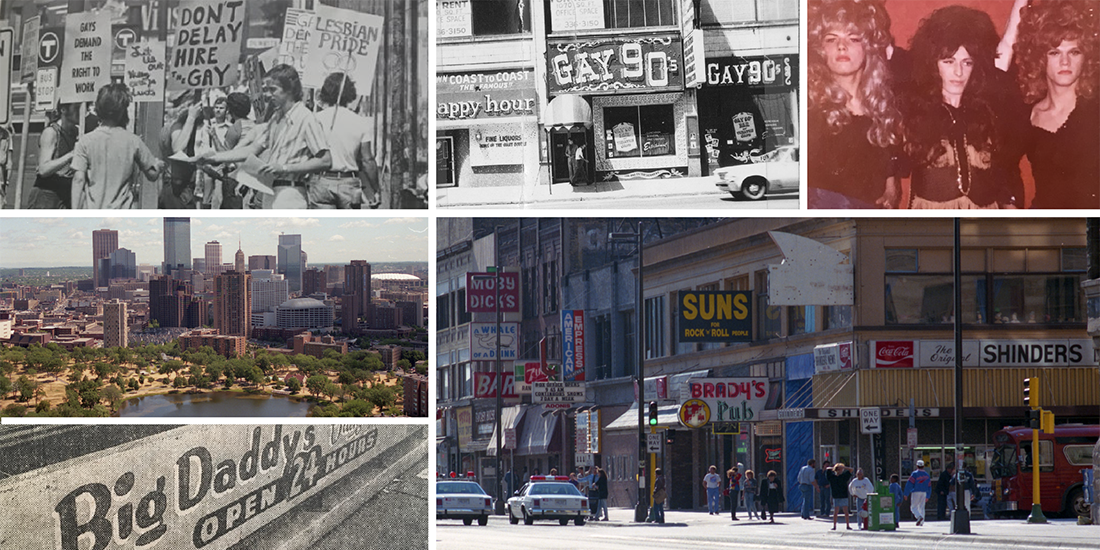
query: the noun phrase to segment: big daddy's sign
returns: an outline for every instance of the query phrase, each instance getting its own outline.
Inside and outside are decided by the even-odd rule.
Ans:
[[[323,425],[273,426],[224,425],[215,427],[188,425],[0,481],[0,540],[5,548],[28,550],[88,550],[152,548],[185,549],[224,549],[243,541],[252,533],[350,473],[383,450],[412,435],[414,426]]]
[[[547,46],[547,69],[548,91],[551,95],[566,93],[581,93],[590,94],[613,93],[623,90],[632,93],[683,90],[684,85],[682,39],[676,34],[645,36],[618,36],[578,41],[574,39],[549,39]]]

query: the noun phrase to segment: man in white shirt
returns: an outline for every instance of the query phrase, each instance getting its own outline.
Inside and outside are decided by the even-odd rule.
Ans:
[[[315,115],[328,139],[332,160],[332,168],[321,173],[309,188],[309,208],[324,209],[360,209],[365,202],[374,208],[379,201],[377,182],[371,180],[372,176],[369,169],[370,149],[370,127],[366,119],[347,107],[359,98],[354,82],[342,72],[336,72],[328,75],[319,93],[319,101],[327,107]]]
[[[721,476],[718,475],[716,466],[712,465],[709,468],[709,473],[704,476],[703,483],[707,493],[708,510],[711,515],[719,515],[721,511],[720,497],[721,495]]]
[[[856,473],[856,478],[851,481],[849,485],[849,493],[855,500],[855,513],[860,520],[859,522],[861,530],[866,530],[865,516],[862,513],[862,505],[866,502],[868,495],[874,491],[874,487],[870,480],[864,477],[864,471],[860,467]]]

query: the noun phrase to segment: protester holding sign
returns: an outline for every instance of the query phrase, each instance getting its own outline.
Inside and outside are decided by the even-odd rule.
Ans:
[[[303,92],[297,71],[288,65],[276,65],[263,79],[263,91],[265,98],[275,111],[262,135],[253,143],[220,153],[205,152],[197,158],[200,163],[243,162],[253,155],[260,157],[264,164],[260,171],[262,175],[274,177],[274,195],[264,195],[264,208],[304,208],[308,206],[306,177],[310,174],[329,170],[332,166],[332,158],[327,141],[320,124],[313,115],[302,103]]]
[[[73,173],[71,165],[78,136],[79,104],[73,103],[60,104],[55,112],[54,119],[43,131],[39,138],[38,164],[35,183],[29,198],[29,208],[38,209],[72,209],[71,197]]]
[[[83,137],[75,146],[72,166],[75,171],[72,193],[75,208],[88,209],[126,209],[139,205],[138,189],[129,185],[136,165],[149,181],[156,180],[163,166],[138,136],[125,129],[129,122],[128,110],[131,100],[127,86],[120,83],[114,83],[100,88],[96,101],[96,110],[100,123],[96,129]]]
[[[159,207],[170,209],[186,209],[193,208],[195,203],[195,166],[191,163],[171,158],[176,155],[193,156],[195,152],[195,132],[201,125],[202,106],[197,101],[185,108],[179,110],[177,117],[160,135],[160,153],[167,165],[163,187],[159,196]]]
[[[343,73],[337,72],[327,77],[319,93],[319,99],[326,107],[316,115],[327,136],[333,161],[331,169],[322,173],[309,190],[309,201],[311,208],[328,209],[359,209],[366,201],[373,209],[380,203],[376,164],[373,175],[368,172],[368,163],[371,159],[368,131],[370,127],[366,119],[347,107],[358,98],[355,83]]]

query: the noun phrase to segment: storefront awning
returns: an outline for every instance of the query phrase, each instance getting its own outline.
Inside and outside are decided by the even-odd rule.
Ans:
[[[502,408],[501,421],[501,425],[504,430],[517,428],[523,418],[526,407],[522,405],[516,405]],[[486,451],[488,456],[496,456],[496,443],[497,433],[495,425],[493,433],[489,440],[489,446]],[[501,438],[502,450],[504,445],[504,439],[502,433]],[[518,432],[517,434],[517,445],[518,443]]]
[[[550,410],[541,405],[529,407],[526,413],[523,432],[518,436],[516,455],[530,455],[545,454],[551,451],[551,444],[557,425],[559,414],[547,414],[543,416],[543,412]]]
[[[637,403],[633,403],[630,408],[604,428],[605,430],[628,429],[638,430],[638,412]],[[680,424],[678,418],[680,404],[674,404],[672,405],[664,405],[658,407],[658,428],[679,428]],[[644,418],[643,421],[648,422],[648,418]]]
[[[582,125],[586,128],[592,128],[592,114],[591,107],[583,97],[573,94],[564,94],[556,97],[548,104],[543,117],[543,124],[547,129],[562,128],[566,129]]]

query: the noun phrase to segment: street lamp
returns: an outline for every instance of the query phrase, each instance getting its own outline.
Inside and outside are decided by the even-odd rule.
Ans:
[[[497,497],[494,508],[495,515],[503,515],[505,511],[505,497],[504,493],[505,481],[501,472],[502,464],[501,452],[502,422],[502,408],[503,379],[501,357],[501,343],[500,339],[501,325],[500,292],[500,265],[493,265],[491,276],[473,276],[474,279],[494,280],[494,302],[496,330],[495,355],[495,385],[496,401],[495,406],[496,432],[495,445],[496,449],[495,460],[496,492]],[[494,264],[499,264],[499,232],[500,226],[495,226],[495,253]]]
[[[956,509],[951,519],[950,532],[954,534],[971,534],[968,508],[969,502],[964,503],[965,497],[963,481],[963,456],[962,433],[963,367],[962,352],[962,301],[961,278],[961,244],[960,219],[956,217],[954,221],[954,238],[953,249],[954,317],[953,324],[955,355],[954,375],[955,389],[954,420],[955,460],[957,464],[956,472]]]
[[[614,232],[609,235],[610,242],[634,242],[636,247],[637,261],[637,272],[635,306],[636,374],[638,422],[638,469],[644,468],[643,479],[639,487],[638,500],[635,511],[635,522],[645,522],[648,512],[648,496],[652,493],[649,486],[651,466],[646,444],[644,409],[642,405],[645,401],[644,380],[644,334],[643,267],[643,222],[638,221],[636,232]]]

